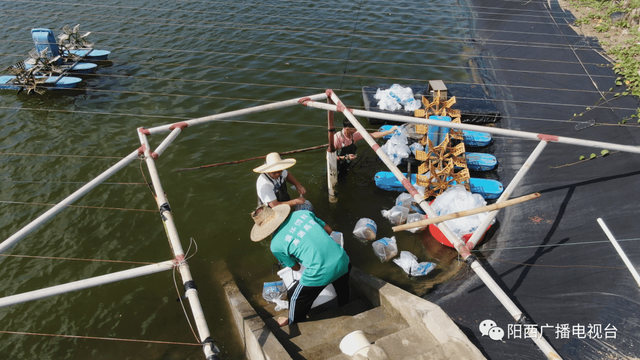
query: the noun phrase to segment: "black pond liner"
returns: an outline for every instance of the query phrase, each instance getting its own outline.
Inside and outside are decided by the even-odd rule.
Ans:
[[[498,219],[500,226],[493,236],[480,245],[476,254],[489,272],[533,323],[543,327],[543,335],[564,359],[618,359],[635,358],[640,351],[640,289],[595,219],[602,218],[636,267],[640,267],[640,247],[638,241],[640,229],[640,155],[621,152],[567,166],[558,166],[578,162],[579,156],[600,155],[600,149],[551,143],[548,144],[512,197],[541,191],[541,198],[501,210]],[[605,93],[613,86],[616,76],[594,41],[578,35],[566,24],[572,17],[553,1],[548,12],[546,0],[520,1],[468,0],[474,16],[475,40],[483,45],[481,51],[489,78],[486,85],[493,91],[502,119],[496,124],[503,128],[638,146],[640,130],[635,120],[628,126],[617,126],[639,106],[636,99],[626,96],[614,97],[612,93],[604,94],[608,102],[569,122],[573,115],[595,105],[601,97],[594,85]],[[453,280],[441,285],[425,297],[441,306],[489,359],[543,359],[544,355],[532,341],[516,331],[525,327],[517,324],[489,290],[469,268],[465,267]],[[537,145],[536,141],[499,137],[494,139],[493,152],[500,164],[498,170],[500,180],[507,185]],[[505,331],[502,341],[481,335],[479,324],[489,318]],[[584,127],[578,123],[596,119],[596,126]]]

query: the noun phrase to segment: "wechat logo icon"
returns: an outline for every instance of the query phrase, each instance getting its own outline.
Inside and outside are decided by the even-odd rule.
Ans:
[[[495,341],[502,340],[504,336],[504,330],[497,325],[493,320],[488,319],[481,322],[479,326],[479,329],[483,337],[484,336],[488,336]]]

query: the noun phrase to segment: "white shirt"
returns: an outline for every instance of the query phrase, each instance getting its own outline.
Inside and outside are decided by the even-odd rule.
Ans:
[[[274,183],[278,184],[281,186],[286,186],[286,178],[288,174],[287,170],[283,170],[282,174],[278,179],[274,179],[270,178],[268,174],[264,173],[259,176],[256,183],[257,193],[260,200],[263,204],[267,204],[270,202],[277,200],[276,195],[275,187]]]

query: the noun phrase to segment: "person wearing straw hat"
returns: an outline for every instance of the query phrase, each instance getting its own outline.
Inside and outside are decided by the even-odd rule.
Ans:
[[[270,245],[271,252],[282,265],[290,268],[295,271],[299,270],[302,264],[305,268],[300,279],[294,282],[287,291],[289,302],[289,318],[282,317],[277,320],[280,326],[304,321],[314,301],[327,285],[333,284],[337,295],[338,306],[342,306],[348,303],[350,294],[349,277],[351,266],[349,258],[344,249],[329,236],[332,231],[331,227],[308,210],[301,210],[290,213],[290,205],[282,204],[272,208],[266,205],[259,206],[251,215],[255,223],[251,231],[251,241],[258,242],[271,235],[272,239]]]
[[[356,152],[357,148],[355,143],[363,139],[363,135],[358,132],[353,124],[344,116],[343,123],[343,128],[341,131],[334,134],[334,146],[337,150],[338,170],[338,174],[342,177],[346,176],[350,161],[353,161],[357,157]],[[396,131],[397,126],[394,126],[393,128],[387,131],[369,133],[375,139],[381,138]]]
[[[282,204],[286,204],[292,206],[302,206],[307,202],[304,196],[306,190],[295,178],[291,173],[286,170],[296,163],[296,159],[282,159],[278,153],[272,152],[267,155],[265,163],[262,165],[253,169],[254,172],[262,174],[258,178],[256,184],[257,192],[259,200],[259,204],[266,204],[272,207]],[[288,193],[286,185],[287,182],[295,186],[300,196],[292,200]],[[312,207],[309,202],[308,207]]]

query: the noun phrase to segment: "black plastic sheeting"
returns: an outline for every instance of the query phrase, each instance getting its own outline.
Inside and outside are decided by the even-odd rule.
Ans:
[[[448,98],[455,96],[457,102],[451,107],[461,111],[461,122],[466,123],[481,124],[492,123],[500,120],[500,114],[497,108],[480,85],[472,84],[444,84],[447,86]],[[378,87],[364,86],[362,89],[364,106],[366,110],[408,116],[413,116],[415,112],[402,109],[393,111],[387,110],[382,110],[377,106],[378,102],[374,97],[378,89],[386,90],[391,86],[382,86]],[[429,84],[421,84],[419,85],[402,85],[411,88],[415,99],[422,100],[422,96],[426,96],[431,102],[433,96],[429,92]],[[383,120],[372,118],[368,118],[370,124],[375,125],[381,125],[386,123],[393,124],[397,124],[397,122]],[[425,108],[423,104],[421,108]]]
[[[579,161],[580,156],[600,155],[601,149],[558,144],[551,141],[529,171],[512,197],[541,191],[542,198],[504,209],[498,215],[499,227],[495,234],[478,248],[477,255],[487,270],[534,324],[543,325],[544,337],[564,359],[635,359],[640,353],[640,289],[595,219],[602,218],[636,267],[640,266],[640,245],[637,241],[640,230],[640,155],[612,151],[608,156],[565,166]],[[638,100],[625,96],[616,97],[607,91],[614,86],[616,76],[594,41],[578,35],[567,25],[572,15],[561,10],[556,2],[536,1],[469,0],[474,17],[475,41],[480,45],[488,89],[495,94],[496,104],[503,117],[497,125],[503,128],[638,146],[640,129],[635,120],[628,125],[616,125],[638,108]],[[464,265],[464,270],[453,280],[440,286],[425,297],[441,306],[489,359],[543,359],[544,355],[532,341],[514,331],[522,329],[471,269]],[[536,141],[497,136],[492,149],[499,162],[498,175],[506,187],[537,145]],[[479,326],[483,320],[493,320],[504,332],[504,338],[498,341],[481,334]],[[596,126],[586,127],[579,123],[595,120]],[[601,96],[602,91],[607,101],[594,108]],[[593,108],[582,116],[568,121],[589,107]]]

